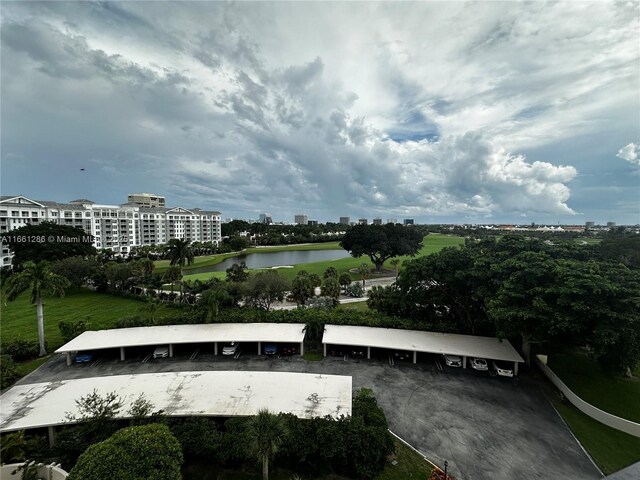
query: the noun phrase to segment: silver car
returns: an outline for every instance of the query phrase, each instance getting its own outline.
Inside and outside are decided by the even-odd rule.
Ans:
[[[488,365],[486,360],[482,358],[472,358],[471,363],[471,367],[476,370],[481,371],[487,371],[488,369]]]
[[[461,367],[462,365],[462,358],[456,355],[443,354],[443,356],[445,360],[446,365],[452,367]]]
[[[166,346],[160,346],[156,347],[153,353],[153,358],[165,358],[169,356],[169,348]]]
[[[223,347],[222,354],[223,355],[227,355],[231,356],[236,354],[238,347],[239,344],[236,342],[231,342]]]
[[[493,369],[498,376],[513,377],[514,375],[513,369],[510,364],[505,363],[497,361],[493,361],[492,364]]]

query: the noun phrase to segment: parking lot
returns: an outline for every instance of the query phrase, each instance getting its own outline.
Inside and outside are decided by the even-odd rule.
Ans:
[[[440,465],[448,459],[451,472],[462,480],[523,480],[557,478],[581,480],[597,479],[601,476],[541,392],[535,380],[525,373],[516,384],[510,379],[492,376],[487,372],[448,367],[435,356],[423,356],[415,366],[411,360],[395,360],[392,366],[387,352],[368,360],[347,355],[329,357],[317,362],[310,362],[296,355],[257,355],[257,348],[245,348],[241,345],[237,356],[214,356],[212,351],[193,346],[176,349],[173,358],[153,358],[149,347],[131,351],[124,362],[118,361],[116,352],[109,352],[86,363],[67,367],[63,355],[52,359],[19,383],[30,383],[94,376],[194,370],[237,370],[284,371],[352,375],[354,389],[371,388],[386,414],[391,430]]]

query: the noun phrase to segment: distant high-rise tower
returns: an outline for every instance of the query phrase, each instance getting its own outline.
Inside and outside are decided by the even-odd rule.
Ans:
[[[586,221],[585,224],[585,228],[593,228],[595,226],[595,222],[593,221]]]
[[[372,225],[382,225],[382,219],[380,218],[374,218],[372,223],[374,224]]]
[[[296,214],[294,217],[294,223],[300,225],[307,225],[308,223],[308,219],[307,214]]]
[[[607,222],[606,226],[609,228],[614,227],[616,226],[616,222],[608,221],[610,222]]]
[[[165,208],[165,198],[166,197],[150,193],[141,193],[137,194],[128,194],[128,203],[135,205],[147,207],[152,207]]]
[[[368,223],[368,219],[364,218],[362,218],[358,220],[358,224],[365,225],[369,224]]]
[[[272,223],[272,218],[270,214],[265,212],[265,213],[260,213],[258,222],[263,224],[267,224],[267,225]]]
[[[340,217],[339,224],[349,225],[350,221],[350,217]]]
[[[414,219],[404,219],[404,225],[414,225]]]

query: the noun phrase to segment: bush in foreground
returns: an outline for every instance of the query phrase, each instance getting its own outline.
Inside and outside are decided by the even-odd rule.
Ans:
[[[127,428],[118,431],[105,441],[91,446],[80,456],[77,463],[70,472],[67,480],[103,480],[107,478],[122,480],[178,480],[182,478],[180,470],[183,460],[182,450],[179,442],[171,433],[167,426],[158,424],[147,425]]]

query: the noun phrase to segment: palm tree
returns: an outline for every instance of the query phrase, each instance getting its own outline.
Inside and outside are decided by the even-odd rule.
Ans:
[[[167,256],[170,260],[170,265],[172,266],[179,265],[181,277],[184,276],[183,269],[185,265],[191,265],[194,260],[194,253],[189,240],[176,238],[170,240],[167,246]],[[181,283],[180,288],[180,296],[182,302],[183,294],[183,286]]]
[[[173,300],[173,291],[175,282],[181,280],[182,275],[181,274],[181,269],[178,267],[169,267],[165,272],[163,276],[163,281],[171,284],[171,296]]]
[[[358,272],[361,276],[363,289],[365,286],[365,281],[368,275],[370,270],[369,266],[365,263],[362,263],[358,269]]]
[[[203,292],[198,303],[206,309],[206,323],[209,323],[217,318],[221,305],[230,304],[233,300],[231,296],[223,286],[216,286],[218,287],[209,289]]]
[[[263,474],[263,480],[268,480],[269,476],[269,460],[277,451],[282,441],[285,434],[285,426],[282,417],[268,411],[268,409],[260,409],[257,414],[249,420],[247,429],[249,441],[249,450],[256,455],[258,460],[262,462]]]
[[[44,336],[44,321],[42,297],[45,293],[51,296],[63,297],[65,292],[64,289],[71,284],[66,278],[51,271],[48,262],[42,261],[37,264],[30,261],[25,263],[23,271],[10,277],[7,281],[8,288],[7,292],[8,300],[11,301],[15,300],[20,294],[29,289],[31,290],[30,299],[32,304],[36,304],[37,312],[38,332],[40,349],[39,356],[43,356],[47,355]]]

